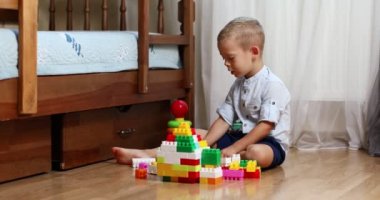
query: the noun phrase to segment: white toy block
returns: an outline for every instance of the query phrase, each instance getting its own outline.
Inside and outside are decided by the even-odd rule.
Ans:
[[[240,154],[234,154],[233,153],[231,162],[238,161],[240,164],[241,157],[240,159]]]
[[[218,168],[201,168],[200,175],[201,178],[218,178],[223,176],[223,172],[221,167],[216,167]]]
[[[149,165],[148,167],[148,171],[146,171],[150,174],[158,175],[157,174],[157,165]]]
[[[177,142],[167,141],[162,141],[162,143],[160,147],[160,150],[163,152],[176,152],[177,148]]]
[[[228,167],[231,163],[232,161],[232,157],[222,157],[221,161],[221,165],[224,167]]]

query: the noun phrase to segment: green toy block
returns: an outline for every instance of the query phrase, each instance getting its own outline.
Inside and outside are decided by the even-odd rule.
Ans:
[[[196,145],[194,143],[182,142],[177,142],[177,152],[194,152],[196,148]]]
[[[239,120],[236,121],[232,124],[230,128],[234,131],[237,131],[242,130],[242,122]]]
[[[167,176],[163,176],[163,178],[162,176],[163,182],[171,182],[171,177]]]
[[[180,124],[180,122],[175,120],[170,120],[168,123],[168,127],[171,128],[178,128]]]
[[[194,139],[193,136],[186,136],[178,135],[178,137],[177,135],[175,139],[177,143],[178,142],[182,142],[189,143],[194,143]]]
[[[240,163],[240,167],[242,168],[246,168],[247,166],[247,164],[248,160],[241,160]]]
[[[221,153],[220,149],[203,149],[202,153],[201,164],[202,165],[209,165],[220,166],[221,164]]]

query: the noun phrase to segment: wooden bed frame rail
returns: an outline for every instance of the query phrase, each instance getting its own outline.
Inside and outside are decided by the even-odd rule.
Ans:
[[[149,45],[156,44],[173,44],[181,46],[183,68],[182,72],[184,77],[182,86],[185,90],[185,99],[193,108],[194,84],[194,47],[193,24],[195,17],[194,0],[180,0],[178,3],[178,18],[182,25],[181,27],[182,35],[149,35],[149,14],[150,0],[139,0],[138,3],[138,62],[137,85],[137,92],[141,94],[149,94],[150,90],[149,80],[151,72],[148,67],[149,65]],[[18,10],[19,32],[19,77],[17,86],[18,90],[18,115],[34,116],[50,114],[55,114],[50,111],[45,113],[40,114],[40,109],[38,95],[38,78],[36,73],[37,59],[37,30],[38,0],[2,0],[0,3],[0,9]],[[72,29],[72,23],[70,23],[71,13],[70,8],[71,0],[69,0],[67,9],[68,29]],[[163,33],[163,17],[161,12],[158,18],[158,30]],[[106,0],[103,0],[102,11],[104,22],[107,17],[107,7]],[[125,6],[120,6],[121,16],[125,15]],[[158,9],[163,10],[162,0],[159,0]],[[102,29],[108,29],[107,23],[102,22]],[[121,21],[121,29],[125,29],[125,22]],[[190,118],[193,118],[193,109],[190,109],[192,113],[189,113]],[[95,106],[92,108],[103,107],[101,106]],[[89,25],[84,28],[90,29]],[[112,103],[107,105],[112,107]],[[77,110],[67,110],[71,112]],[[54,11],[52,16],[54,19]]]

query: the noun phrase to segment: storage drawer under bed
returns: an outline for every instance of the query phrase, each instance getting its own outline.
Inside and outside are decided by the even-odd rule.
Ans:
[[[38,118],[23,119],[8,121],[4,121],[0,122],[0,182],[12,180],[32,175],[33,175],[51,171],[51,139],[50,135],[51,127],[51,122],[50,117],[40,117]]]
[[[166,135],[167,122],[172,118],[170,111],[170,101],[163,101],[159,102],[147,103],[121,107],[70,113],[53,117],[53,169],[64,170],[105,160],[112,158],[111,147],[116,146],[132,148],[149,148],[158,147]]]

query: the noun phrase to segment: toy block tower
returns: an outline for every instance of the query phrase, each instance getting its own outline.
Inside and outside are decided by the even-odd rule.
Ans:
[[[203,148],[208,148],[206,141],[201,141],[201,137],[197,135],[195,129],[191,128],[192,123],[184,119],[184,117],[188,110],[187,104],[184,101],[178,100],[172,104],[171,109],[172,114],[176,117],[168,122],[167,136],[165,141],[163,141],[157,153],[157,175],[163,177],[163,181],[190,183],[199,183],[201,165],[200,161]]]

